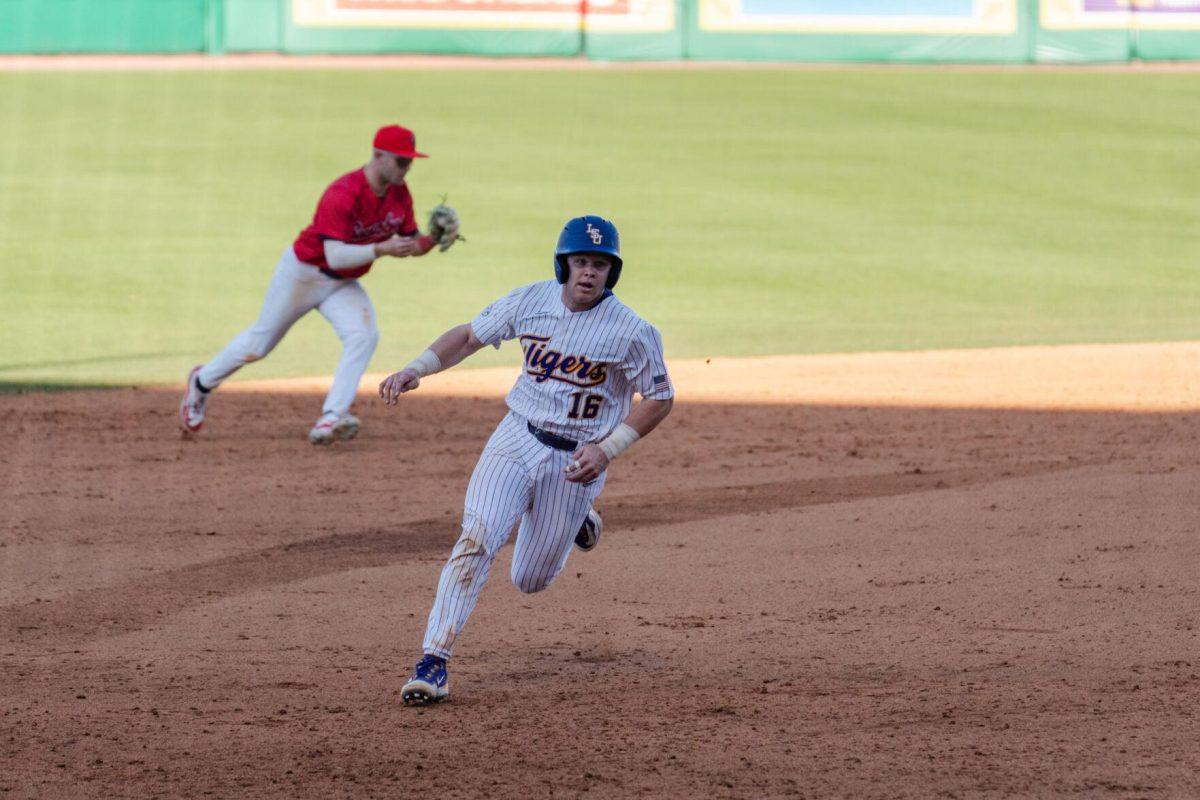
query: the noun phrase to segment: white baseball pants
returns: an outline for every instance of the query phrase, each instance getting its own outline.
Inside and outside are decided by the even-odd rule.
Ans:
[[[270,353],[294,323],[314,308],[320,312],[332,326],[344,345],[322,412],[346,413],[350,407],[379,337],[373,305],[358,280],[340,280],[330,277],[299,261],[289,246],[280,259],[266,293],[261,314],[253,325],[239,334],[214,358],[200,369],[199,380],[207,388],[214,388],[247,363],[261,359]]]
[[[430,613],[423,645],[424,652],[449,659],[455,638],[461,633],[484,585],[494,557],[507,540],[515,524],[520,523],[511,565],[511,581],[523,592],[536,592],[548,588],[564,567],[580,527],[604,485],[607,473],[586,485],[566,481],[563,471],[572,454],[543,445],[528,432],[526,419],[510,411],[491,436],[473,472],[466,494],[462,532],[441,574],[436,599]]]

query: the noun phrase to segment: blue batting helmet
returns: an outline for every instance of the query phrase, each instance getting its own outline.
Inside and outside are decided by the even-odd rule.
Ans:
[[[609,256],[613,262],[606,281],[606,288],[610,289],[614,287],[619,278],[623,262],[620,253],[619,234],[616,227],[611,221],[595,215],[586,215],[569,220],[560,234],[555,252],[554,266],[556,279],[561,283],[565,283],[568,275],[566,256],[577,253],[600,253]]]

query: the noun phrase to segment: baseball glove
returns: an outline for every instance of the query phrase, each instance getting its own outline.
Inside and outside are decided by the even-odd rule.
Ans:
[[[428,226],[428,233],[437,240],[439,250],[444,252],[457,241],[466,239],[459,233],[460,223],[459,214],[452,208],[442,203],[435,207],[431,213]]]

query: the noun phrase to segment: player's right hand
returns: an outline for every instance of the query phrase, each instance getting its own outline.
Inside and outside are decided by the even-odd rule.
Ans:
[[[405,237],[394,235],[388,239],[375,245],[376,254],[381,256],[404,257],[420,254],[421,248],[416,237]]]
[[[395,405],[402,393],[416,389],[420,384],[420,379],[413,370],[405,369],[388,376],[379,384],[379,394],[386,404]]]

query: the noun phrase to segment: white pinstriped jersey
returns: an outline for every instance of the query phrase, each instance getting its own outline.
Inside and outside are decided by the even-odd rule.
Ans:
[[[478,341],[498,347],[503,340],[518,339],[524,351],[522,372],[506,398],[510,409],[539,428],[582,442],[600,441],[627,417],[635,392],[647,399],[669,399],[674,393],[666,367],[661,338],[657,330],[609,292],[595,307],[572,313],[562,302],[562,285],[553,279],[517,288],[482,311],[470,324]]]

